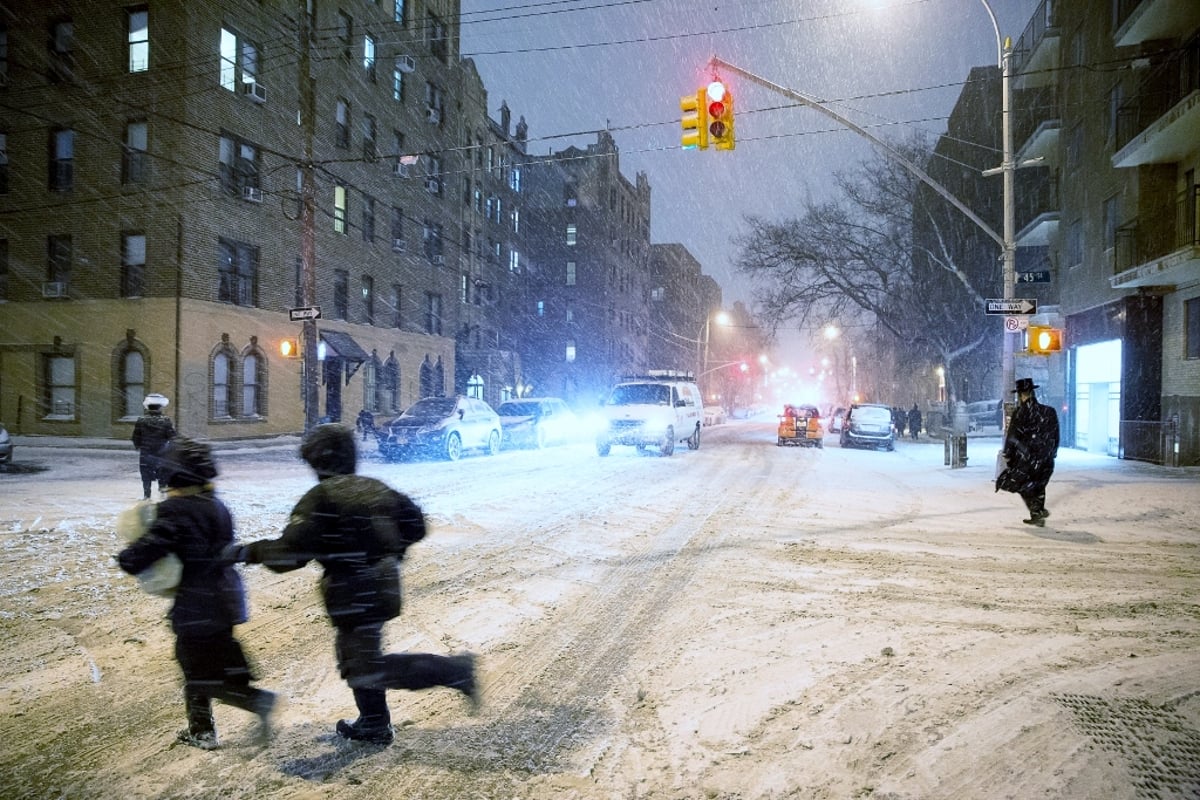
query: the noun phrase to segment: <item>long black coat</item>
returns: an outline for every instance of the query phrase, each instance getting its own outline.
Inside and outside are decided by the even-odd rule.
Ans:
[[[222,550],[234,540],[234,528],[229,510],[212,492],[190,486],[173,494],[157,505],[156,518],[145,534],[118,554],[120,568],[131,574],[137,574],[167,554],[174,553],[183,564],[182,574],[169,615],[173,631],[179,636],[204,637],[222,633],[247,620],[244,588],[236,569],[221,557]]]
[[[131,439],[135,448],[144,454],[155,455],[161,452],[166,444],[177,434],[171,418],[159,412],[151,412],[146,415],[139,417],[135,424]]]
[[[1005,439],[1003,451],[1009,472],[1014,476],[1013,491],[1022,492],[1036,491],[1045,487],[1052,475],[1059,445],[1059,424],[1055,409],[1038,402],[1035,397],[1030,397],[1027,401],[1020,403],[1013,413]]]
[[[399,615],[401,604],[399,565],[408,546],[425,537],[426,524],[422,511],[411,499],[378,480],[366,476],[337,474],[325,477],[299,500],[280,539],[264,540],[248,544],[243,554],[247,563],[261,563],[278,573],[298,569],[314,559],[324,567],[321,588],[330,621],[339,628],[385,622]]]

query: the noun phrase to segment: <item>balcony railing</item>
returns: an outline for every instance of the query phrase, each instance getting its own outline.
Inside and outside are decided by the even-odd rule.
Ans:
[[[1155,67],[1138,88],[1136,95],[1119,108],[1117,124],[1117,150],[1121,149],[1169,111],[1188,95],[1200,89],[1200,37],[1195,37],[1181,50],[1172,54],[1167,60]]]
[[[1114,274],[1119,274],[1183,249],[1200,245],[1200,184],[1178,193],[1175,203],[1174,230],[1169,236],[1151,237],[1136,218],[1117,228],[1114,243]]]
[[[1012,61],[1014,74],[1019,75],[1030,68],[1032,58],[1046,37],[1048,32],[1057,31],[1057,25],[1055,9],[1056,5],[1055,0],[1042,0],[1016,45],[1013,51]]]

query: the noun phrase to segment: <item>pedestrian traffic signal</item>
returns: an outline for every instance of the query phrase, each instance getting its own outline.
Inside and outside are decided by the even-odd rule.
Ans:
[[[300,356],[300,351],[297,340],[293,338],[286,338],[280,341],[280,354],[285,358],[296,358]]]
[[[705,94],[709,138],[716,149],[731,150],[735,147],[734,112],[734,101],[732,93],[721,80],[713,80],[706,89]]]
[[[1063,330],[1057,328],[1037,326],[1029,326],[1028,331],[1028,343],[1027,348],[1030,353],[1039,354],[1045,354],[1062,351]]]
[[[681,144],[684,149],[708,149],[708,130],[707,107],[705,100],[705,90],[700,89],[693,95],[684,96],[680,98],[680,109],[684,112],[681,121],[682,132],[681,137]]]

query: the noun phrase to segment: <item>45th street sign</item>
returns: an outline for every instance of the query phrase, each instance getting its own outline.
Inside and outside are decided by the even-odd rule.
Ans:
[[[986,315],[1031,315],[1036,313],[1038,302],[1034,299],[1014,299],[1010,300],[1000,299],[986,299]]]

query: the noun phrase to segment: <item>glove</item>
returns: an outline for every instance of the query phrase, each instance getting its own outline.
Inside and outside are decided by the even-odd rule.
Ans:
[[[232,543],[222,548],[220,555],[221,562],[227,564],[244,563],[247,561],[248,551],[248,546]]]

